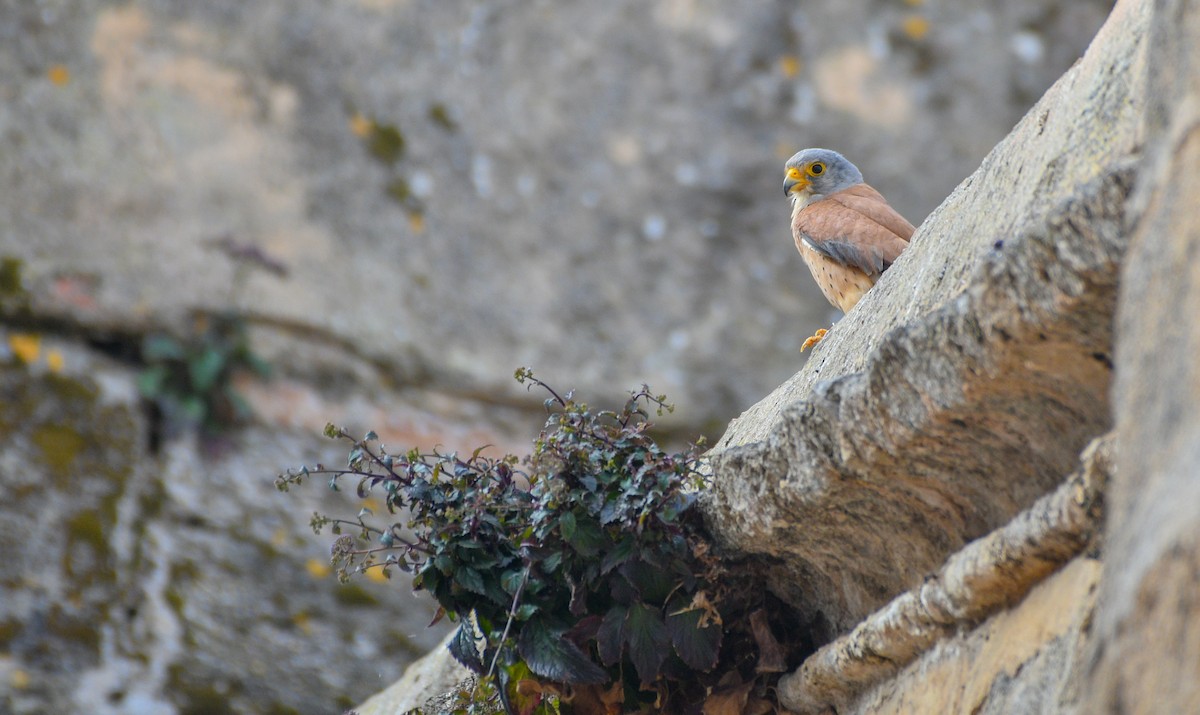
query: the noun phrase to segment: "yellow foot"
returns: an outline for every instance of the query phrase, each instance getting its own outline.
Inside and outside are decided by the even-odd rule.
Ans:
[[[817,330],[815,334],[806,339],[799,350],[803,352],[820,342],[828,332],[828,330],[823,328]]]

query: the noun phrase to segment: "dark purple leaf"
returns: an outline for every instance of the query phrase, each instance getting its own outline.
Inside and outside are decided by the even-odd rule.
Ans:
[[[648,563],[640,559],[626,561],[620,568],[620,573],[626,577],[630,583],[638,592],[643,600],[658,603],[665,599],[676,586],[677,580],[668,570]]]
[[[629,647],[629,656],[635,667],[643,686],[652,683],[658,676],[662,664],[669,652],[671,643],[669,634],[657,608],[641,603],[631,606],[626,621],[626,634]]]
[[[598,684],[609,681],[609,675],[577,646],[563,637],[564,629],[552,628],[543,618],[535,617],[524,624],[518,642],[518,651],[532,672],[548,680],[573,684]]]
[[[607,538],[597,523],[588,517],[578,521],[571,537],[564,537],[573,548],[582,556],[588,558],[596,556],[607,541]]]
[[[601,562],[600,571],[601,574],[606,574],[614,568],[619,566],[626,562],[634,552],[636,545],[636,538],[632,535],[626,535],[610,550],[605,555]]]
[[[606,613],[597,631],[596,637],[600,658],[605,665],[612,665],[620,660],[625,639],[625,623],[628,611],[627,607],[620,605],[615,605]]]
[[[666,626],[676,653],[690,667],[696,670],[707,672],[715,666],[719,655],[723,632],[721,625],[713,624],[703,628],[698,625],[704,612],[700,607],[667,616]]]

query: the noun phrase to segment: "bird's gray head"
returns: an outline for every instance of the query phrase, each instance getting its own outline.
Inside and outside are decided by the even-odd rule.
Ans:
[[[828,195],[862,182],[863,178],[857,167],[836,151],[818,148],[809,148],[796,153],[785,165],[786,172],[784,186],[785,195],[793,200],[805,205],[821,199]]]

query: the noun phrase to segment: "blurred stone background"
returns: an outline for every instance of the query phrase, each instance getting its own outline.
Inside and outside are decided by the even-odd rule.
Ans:
[[[603,402],[645,381],[679,405],[670,426],[681,435],[719,437],[727,421],[797,371],[802,338],[834,319],[792,246],[780,184],[782,161],[806,145],[840,149],[912,221],[919,224],[1083,50],[1113,4],[1102,0],[758,2],[612,0],[604,3],[410,0],[0,0],[0,248],[4,370],[0,402],[0,710],[16,712],[333,712],[381,688],[440,633],[423,631],[431,610],[399,584],[365,583],[349,597],[321,570],[327,541],[307,532],[312,509],[359,508],[317,493],[279,497],[269,483],[280,468],[337,457],[338,449],[314,436],[326,420],[377,431],[392,443],[520,450],[540,425],[539,403],[509,378],[523,364],[556,385]],[[259,418],[218,456],[187,436],[161,441],[136,387],[140,339],[152,330],[188,335],[196,315],[233,309],[245,318],[276,379],[240,385]],[[286,273],[239,268],[239,250],[285,266]]]

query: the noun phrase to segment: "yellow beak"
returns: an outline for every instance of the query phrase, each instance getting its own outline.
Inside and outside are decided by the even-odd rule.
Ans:
[[[805,190],[810,186],[810,182],[804,179],[795,179],[788,176],[785,180],[783,187],[785,196],[790,196],[792,193]]]

